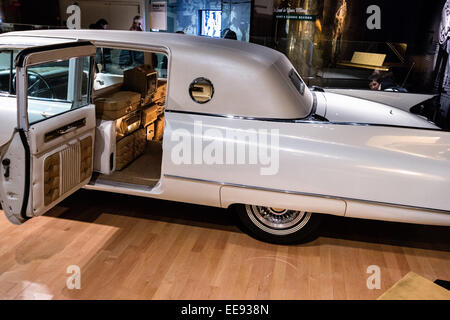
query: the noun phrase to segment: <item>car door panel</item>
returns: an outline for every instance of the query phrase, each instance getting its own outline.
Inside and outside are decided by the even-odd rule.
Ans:
[[[28,156],[21,137],[21,132],[16,131],[8,144],[2,147],[2,161],[0,179],[0,198],[3,210],[9,221],[15,224],[19,224],[23,222],[22,213],[24,202],[27,199],[28,195],[29,184],[26,183],[26,168]],[[2,164],[6,161],[10,162],[9,166],[5,166]]]
[[[92,88],[92,77],[85,78],[84,86],[81,85],[81,77],[86,77],[86,67],[90,75],[93,71],[95,48],[91,43],[81,43],[29,48],[19,53],[16,60],[17,88],[17,118],[17,126],[9,143],[1,147],[0,151],[3,164],[0,179],[0,197],[5,214],[11,222],[19,224],[34,216],[42,215],[68,196],[88,183],[91,177],[93,168],[93,151],[95,136],[95,106],[90,103]],[[27,71],[29,66],[48,66],[48,68],[61,68],[71,77],[72,83],[67,84],[67,102],[50,98],[28,97]]]
[[[39,215],[47,211],[57,201],[59,202],[89,182],[92,173],[93,163],[92,157],[95,134],[95,110],[94,105],[86,107],[63,114],[47,121],[41,122],[30,127],[31,132],[30,149],[33,161],[32,185],[33,191],[33,215]],[[58,134],[59,129],[62,134],[52,137],[54,133]]]
[[[58,115],[58,116],[39,122],[30,126],[30,150],[32,154],[40,154],[67,142],[76,137],[86,132],[95,130],[95,105],[88,105],[88,106]]]

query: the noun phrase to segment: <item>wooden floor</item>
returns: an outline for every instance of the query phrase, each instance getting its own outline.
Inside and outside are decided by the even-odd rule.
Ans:
[[[450,245],[449,228],[420,226],[339,218],[330,216],[325,219],[318,238],[307,244],[295,246],[280,246],[263,243],[249,237],[237,228],[231,215],[225,210],[83,190],[71,197],[46,216],[34,219],[19,227],[11,225],[1,213],[0,219],[0,299],[271,299],[375,299],[410,271],[432,280],[438,279],[450,280]],[[70,290],[66,288],[67,268],[70,264],[81,267],[81,290]],[[369,290],[366,286],[368,265],[378,265],[381,269],[381,290]]]

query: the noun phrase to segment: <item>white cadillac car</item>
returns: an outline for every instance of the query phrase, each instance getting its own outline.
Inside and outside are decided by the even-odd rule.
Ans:
[[[256,238],[275,243],[293,243],[307,238],[316,228],[323,214],[419,224],[450,226],[450,134],[424,118],[409,112],[410,107],[430,97],[422,95],[344,90],[310,90],[284,55],[269,48],[237,41],[176,34],[88,30],[51,30],[7,33],[0,36],[0,197],[3,210],[11,223],[20,224],[44,213],[81,188],[227,208],[233,207],[248,232]]]

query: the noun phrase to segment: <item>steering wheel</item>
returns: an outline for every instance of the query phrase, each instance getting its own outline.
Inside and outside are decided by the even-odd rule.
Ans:
[[[34,71],[28,69],[28,96],[34,97],[54,99],[54,93],[51,87],[45,79],[41,75]],[[15,74],[12,83],[13,90],[16,94],[16,76]]]

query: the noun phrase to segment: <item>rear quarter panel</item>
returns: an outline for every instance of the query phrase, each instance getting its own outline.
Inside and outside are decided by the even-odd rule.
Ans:
[[[164,141],[163,174],[167,177],[181,177],[219,184],[223,186],[228,185],[337,198],[361,200],[422,208],[450,211],[450,198],[448,194],[450,187],[450,132],[376,126],[341,125],[321,123],[297,123],[248,120],[167,112]],[[240,132],[249,130],[265,130],[272,133],[267,141],[257,141],[258,147],[267,147],[268,153],[273,155],[273,164],[262,164],[261,160],[251,164],[248,157],[245,163],[226,164],[226,146],[222,163],[205,163],[202,154],[213,141],[218,145],[230,142],[227,136],[227,131]],[[191,146],[190,163],[175,163],[173,158],[180,149],[179,132],[189,133],[191,137]],[[247,157],[249,150],[255,145],[248,141],[238,141],[237,145],[245,145]],[[184,199],[189,194],[195,197],[196,190],[185,190]],[[278,140],[277,144],[270,144],[272,140]],[[250,205],[252,199],[247,199]]]

